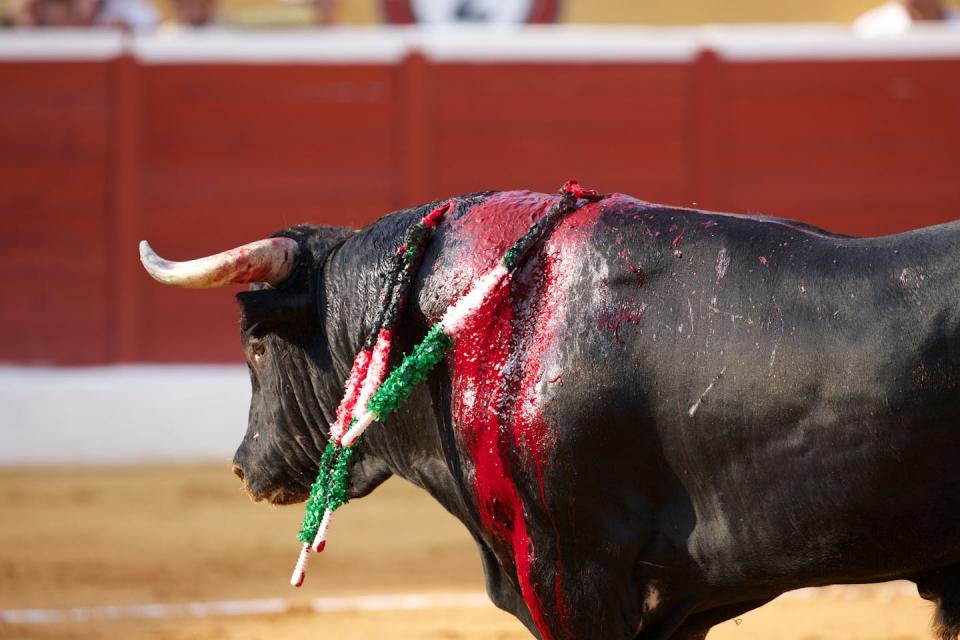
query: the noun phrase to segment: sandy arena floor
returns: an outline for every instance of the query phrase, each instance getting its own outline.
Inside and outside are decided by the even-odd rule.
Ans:
[[[372,496],[340,511],[327,552],[312,562],[305,587],[296,591],[286,585],[299,546],[294,539],[301,513],[300,507],[280,508],[251,504],[225,465],[176,465],[120,468],[0,470],[0,621],[9,610],[81,608],[94,619],[80,622],[0,623],[0,638],[47,639],[191,639],[200,640],[307,639],[518,639],[530,637],[514,619],[492,607],[475,603],[483,585],[478,559],[466,531],[427,497],[401,481],[392,480]],[[931,609],[907,584],[798,591],[715,629],[710,640],[928,640]],[[251,615],[108,620],[103,606],[269,599],[282,599],[283,613]],[[312,599],[371,594],[412,594],[460,594],[467,605],[409,610],[315,612]]]

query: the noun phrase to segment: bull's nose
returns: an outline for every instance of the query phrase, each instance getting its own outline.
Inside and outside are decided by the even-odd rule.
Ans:
[[[244,474],[242,469],[239,465],[235,464],[234,464],[232,468],[233,473],[234,473],[242,482],[244,478]]]

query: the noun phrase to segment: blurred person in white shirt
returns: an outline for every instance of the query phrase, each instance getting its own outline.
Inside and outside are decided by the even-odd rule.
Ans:
[[[906,32],[914,23],[945,23],[960,25],[960,13],[950,7],[942,0],[890,0],[885,3],[868,11],[857,18],[853,25],[854,31],[859,35],[867,37],[894,35]]]
[[[148,0],[92,0],[93,4],[99,5],[93,22],[98,25],[115,26],[135,32],[148,32],[153,30],[160,24],[160,14]]]

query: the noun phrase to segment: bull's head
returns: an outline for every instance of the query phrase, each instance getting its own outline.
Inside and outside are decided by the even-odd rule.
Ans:
[[[327,437],[327,427],[335,409],[337,386],[323,323],[324,264],[331,251],[352,233],[346,229],[303,225],[283,231],[276,236],[188,262],[169,262],[157,256],[146,242],[140,243],[141,262],[153,278],[168,285],[202,288],[249,282],[250,290],[237,295],[242,307],[241,322],[242,342],[251,379],[252,395],[247,432],[234,457],[234,469],[252,497],[283,505],[307,498]]]

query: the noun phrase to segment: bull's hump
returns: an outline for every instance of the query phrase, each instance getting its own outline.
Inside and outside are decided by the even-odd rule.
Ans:
[[[451,222],[447,231],[450,245],[455,253],[460,267],[466,271],[479,274],[496,265],[508,250],[527,230],[532,224],[542,217],[553,203],[557,200],[556,196],[526,191],[511,191],[493,194],[480,203],[468,209]]]
[[[524,190],[497,192],[467,210],[449,222],[447,246],[456,254],[459,270],[477,275],[481,274],[498,263],[510,247],[559,200],[559,195],[538,193]],[[622,194],[612,194],[600,201],[585,203],[576,211],[564,217],[550,233],[546,244],[571,250],[573,245],[587,238],[586,230],[593,227],[603,213],[612,209],[643,210],[651,205]]]

